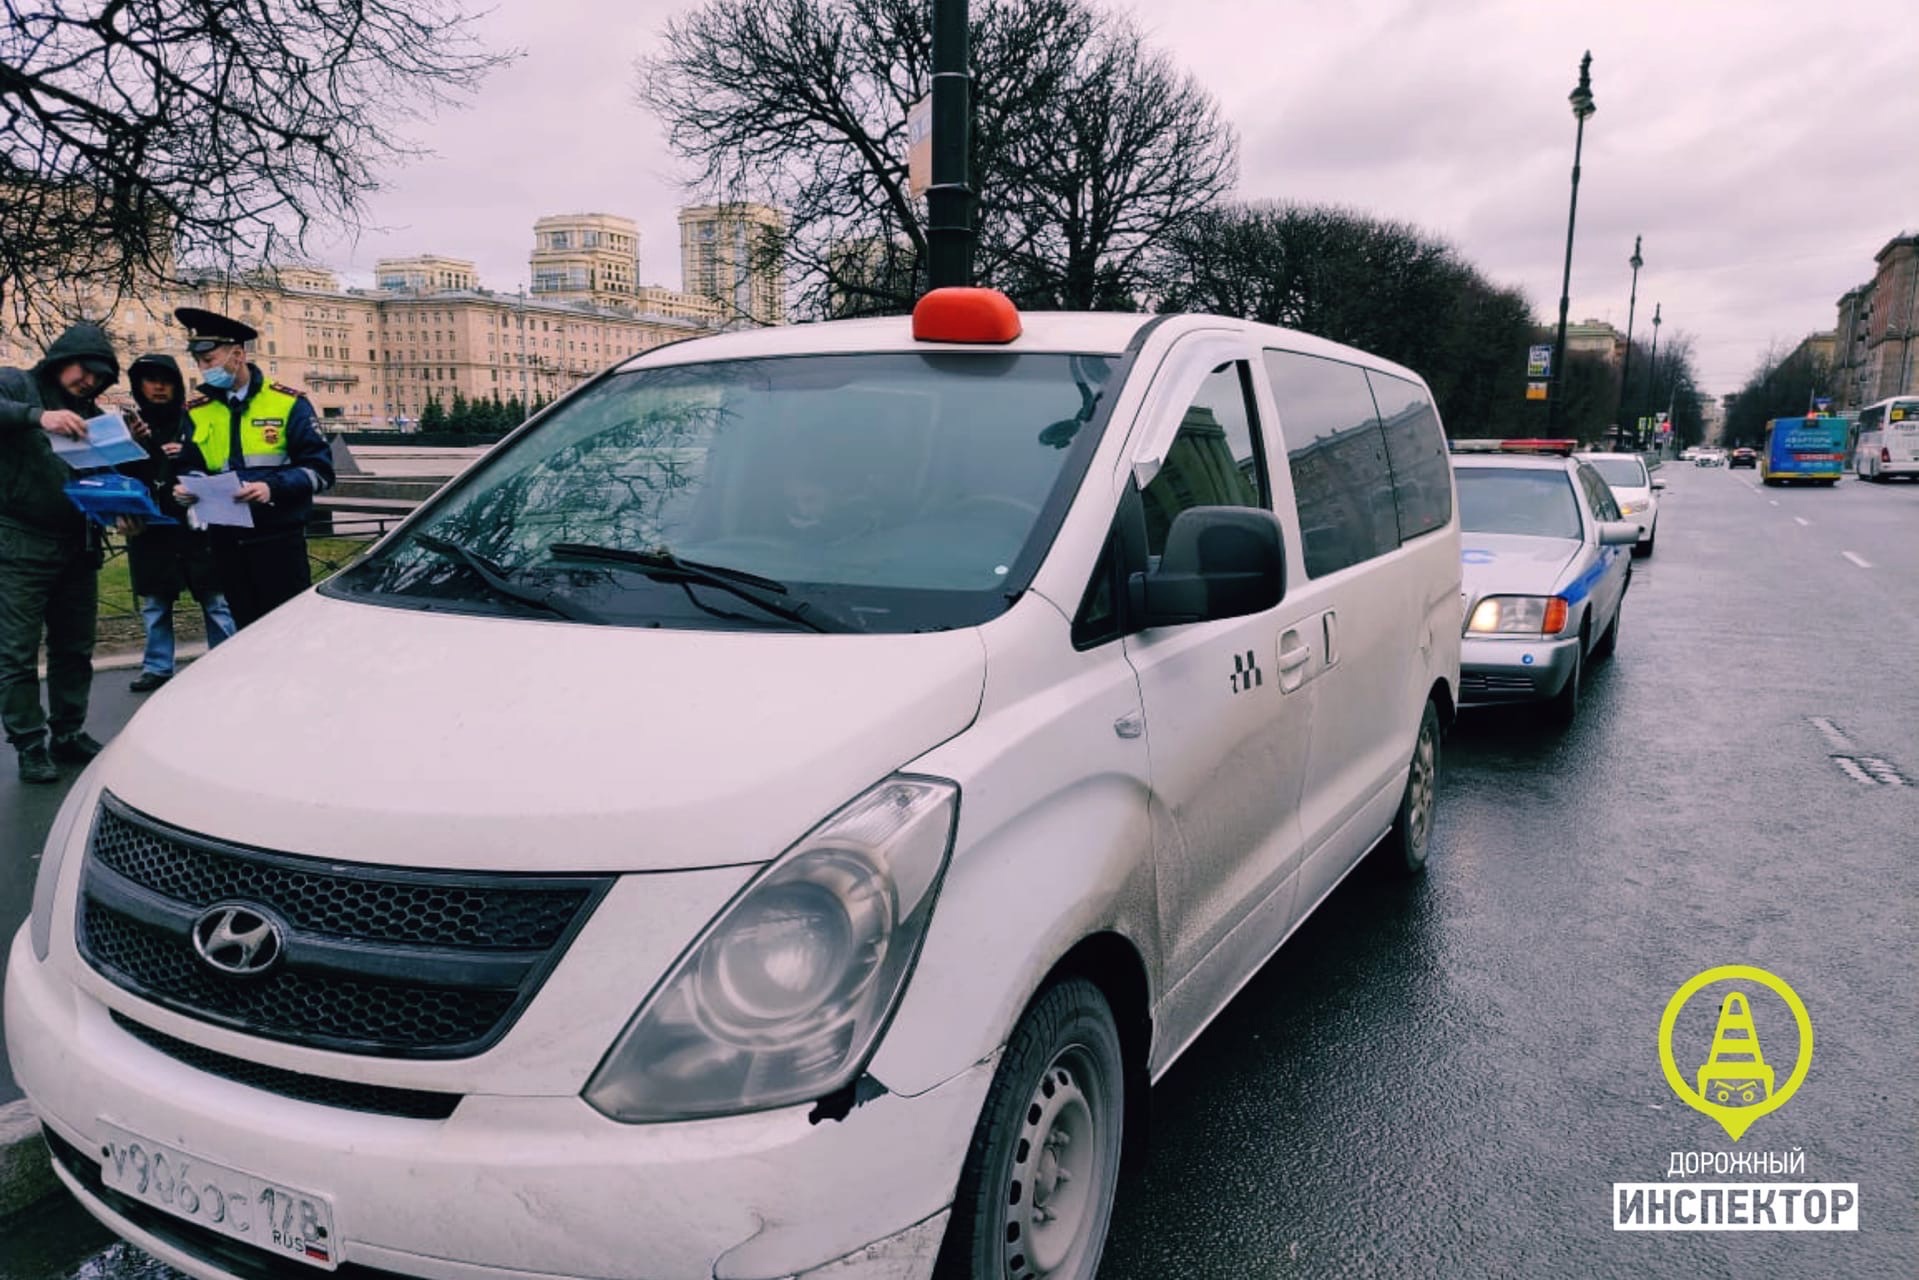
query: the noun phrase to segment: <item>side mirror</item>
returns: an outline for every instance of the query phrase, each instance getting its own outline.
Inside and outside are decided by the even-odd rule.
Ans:
[[[1274,607],[1283,596],[1285,581],[1282,525],[1271,510],[1237,507],[1195,507],[1179,512],[1168,531],[1165,549],[1156,567],[1129,579],[1129,606],[1132,622],[1141,629],[1245,616]]]
[[[1664,490],[1667,486],[1665,479],[1655,478],[1651,482],[1651,488],[1654,490]]]
[[[1637,525],[1628,521],[1608,521],[1599,524],[1599,545],[1604,546],[1633,546],[1638,542],[1639,532]]]

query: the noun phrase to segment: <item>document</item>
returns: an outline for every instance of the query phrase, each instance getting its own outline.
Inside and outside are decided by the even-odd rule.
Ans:
[[[251,505],[238,501],[235,496],[242,482],[237,472],[224,472],[211,475],[189,474],[179,476],[179,483],[198,500],[186,508],[191,527],[202,530],[215,525],[251,528],[254,523]]]
[[[62,435],[49,435],[54,454],[75,471],[112,467],[131,462],[144,461],[148,456],[143,446],[133,440],[124,416],[111,412],[87,420],[88,436],[84,439],[75,440]]]

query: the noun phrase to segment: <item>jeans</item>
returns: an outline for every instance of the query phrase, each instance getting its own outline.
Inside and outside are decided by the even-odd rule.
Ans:
[[[143,596],[140,600],[140,611],[147,635],[142,669],[149,674],[170,677],[175,671],[174,598]],[[209,650],[233,635],[237,628],[225,597],[217,592],[196,598],[201,607]]]
[[[48,727],[58,736],[82,730],[88,709],[97,604],[98,553],[78,528],[67,534],[55,534],[0,522],[0,715],[8,740],[18,748],[43,741]],[[37,658],[44,632],[47,658],[47,705],[42,707]]]

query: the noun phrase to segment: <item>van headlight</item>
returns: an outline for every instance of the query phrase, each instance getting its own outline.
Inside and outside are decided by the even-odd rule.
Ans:
[[[688,1119],[770,1108],[818,1098],[850,1083],[863,1068],[913,968],[950,850],[957,816],[958,787],[937,779],[895,775],[853,801],[787,851],[730,904],[647,998],[595,1072],[582,1096],[611,1119],[632,1123]]]
[[[50,954],[53,907],[65,854],[80,815],[86,811],[94,792],[84,773],[69,790],[53,821],[44,844],[36,879],[30,914],[30,940],[36,960],[44,962]]]

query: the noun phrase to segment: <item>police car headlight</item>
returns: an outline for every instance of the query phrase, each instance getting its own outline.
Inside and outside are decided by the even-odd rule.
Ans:
[[[1495,596],[1483,599],[1475,608],[1467,625],[1467,634],[1557,635],[1565,629],[1569,614],[1568,602],[1560,597]]]
[[[851,1082],[863,1068],[911,973],[951,849],[959,789],[948,781],[897,775],[867,791],[790,849],[727,907],[642,1005],[583,1091],[586,1102],[614,1120],[637,1123],[737,1113],[817,1099]]]
[[[30,940],[36,960],[45,961],[50,953],[54,901],[66,851],[82,814],[87,812],[96,791],[88,784],[87,774],[83,774],[69,790],[51,825],[44,845],[36,878],[30,914]]]
[[[1649,503],[1643,500],[1638,502],[1628,502],[1619,504],[1622,514],[1627,515],[1637,514],[1647,509]]]

